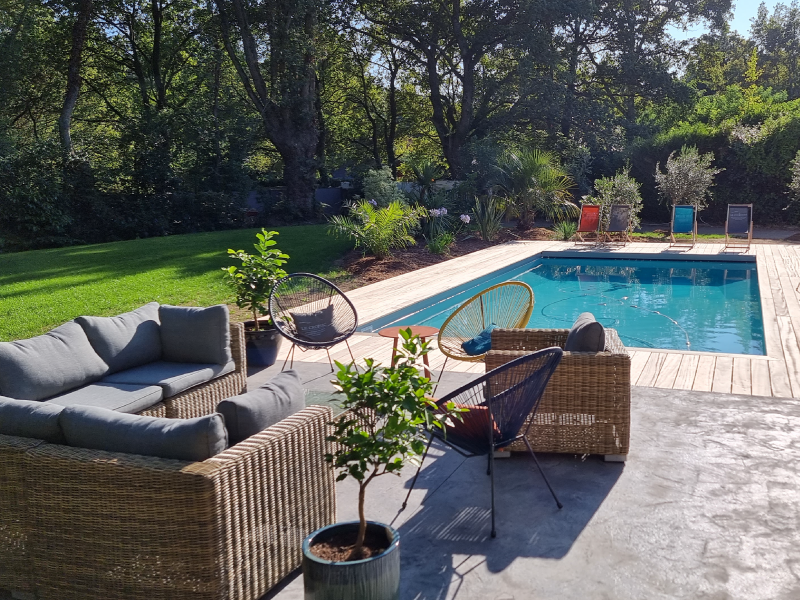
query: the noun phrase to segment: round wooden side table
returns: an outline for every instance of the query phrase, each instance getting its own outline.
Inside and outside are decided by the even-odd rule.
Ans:
[[[391,363],[393,367],[397,356],[396,355],[400,330],[410,329],[412,334],[420,337],[423,342],[430,337],[437,336],[439,332],[438,328],[427,326],[395,326],[382,329],[378,333],[381,337],[393,338],[393,346]],[[428,356],[426,353],[423,357],[424,370],[426,377],[430,378],[431,374],[429,366]]]

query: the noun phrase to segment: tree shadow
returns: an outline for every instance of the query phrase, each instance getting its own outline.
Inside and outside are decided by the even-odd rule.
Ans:
[[[529,455],[517,454],[508,459],[495,460],[497,538],[491,538],[490,484],[485,461],[478,458],[464,460],[454,468],[453,451],[449,451],[422,470],[416,487],[427,487],[428,491],[419,509],[399,526],[403,547],[401,597],[405,599],[430,600],[457,596],[463,578],[477,566],[499,574],[519,558],[540,558],[558,560],[565,556],[599,508],[623,472],[623,463],[606,463],[594,456],[583,459],[572,455],[536,454],[565,508],[559,510]]]

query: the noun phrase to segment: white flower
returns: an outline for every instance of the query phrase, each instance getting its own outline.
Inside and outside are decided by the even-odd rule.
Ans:
[[[463,214],[460,216],[460,220],[465,224],[469,224],[470,222],[470,216],[466,214]]]

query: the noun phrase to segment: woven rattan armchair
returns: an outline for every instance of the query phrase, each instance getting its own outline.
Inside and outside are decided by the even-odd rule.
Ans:
[[[323,455],[331,450],[326,439],[332,414],[330,407],[314,406],[305,409],[209,460],[195,463],[69,447],[0,435],[0,474],[9,466],[9,457],[15,456],[19,484],[8,490],[3,480],[0,509],[13,502],[17,509],[16,527],[0,526],[0,588],[35,593],[40,600],[256,600],[301,564],[301,542],[311,531],[334,522],[336,513],[334,476]]]
[[[543,396],[527,438],[535,451],[563,453],[604,455],[607,460],[624,461],[629,451],[631,386],[630,381],[630,359],[616,331],[607,328],[605,351],[596,353],[565,352]],[[492,348],[484,358],[487,372],[524,354],[553,346],[564,347],[569,329],[497,329],[492,332]],[[526,450],[525,446],[516,441],[511,450]]]
[[[446,356],[442,370],[443,374],[448,359],[477,362],[483,361],[485,354],[473,355],[467,354],[461,344],[476,336],[493,323],[499,328],[520,328],[526,326],[532,313],[534,302],[533,290],[524,282],[510,281],[490,287],[466,301],[447,318],[440,329],[438,336],[438,344],[440,351]]]

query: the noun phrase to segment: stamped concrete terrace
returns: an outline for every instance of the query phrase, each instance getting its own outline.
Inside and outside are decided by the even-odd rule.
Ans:
[[[800,255],[791,244],[752,245],[759,272],[767,351],[767,357],[632,349],[633,374],[631,442],[627,463],[606,463],[598,456],[540,455],[541,462],[565,507],[559,512],[529,457],[519,455],[497,460],[498,538],[489,538],[489,485],[483,460],[470,460],[435,444],[406,510],[399,511],[415,469],[376,480],[369,492],[368,517],[393,524],[402,533],[402,600],[655,599],[690,598],[787,600],[800,598],[800,512],[797,499],[800,486],[800,299]],[[350,293],[363,322],[542,252],[589,252],[566,243],[520,242],[503,245],[365,287]],[[331,372],[324,352],[308,352],[295,361],[310,399],[330,393]],[[358,361],[369,356],[388,363],[392,342],[374,335],[358,335],[351,344]],[[438,396],[480,375],[483,364],[449,363]],[[338,485],[338,520],[356,519],[356,488],[347,481]],[[617,255],[675,253],[665,245],[648,243],[601,251]],[[266,598],[301,600],[302,577],[296,574]],[[680,254],[695,258],[726,253],[721,244],[701,244]],[[272,368],[250,374],[249,385],[259,385],[282,367],[282,359]],[[433,352],[432,368],[440,369],[444,356]],[[347,349],[337,350],[332,357],[347,360]]]

